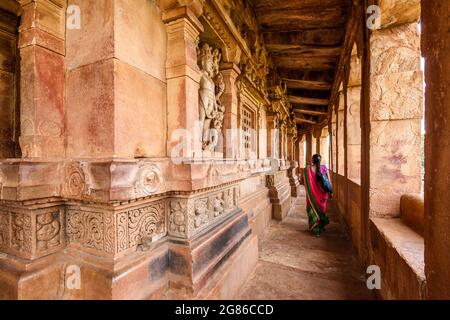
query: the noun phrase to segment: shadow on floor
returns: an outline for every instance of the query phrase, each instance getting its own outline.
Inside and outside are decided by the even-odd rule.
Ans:
[[[336,299],[340,300],[347,299],[357,300],[366,299],[374,299],[374,293],[366,288],[365,275],[361,271],[350,241],[334,214],[330,212],[330,223],[321,237],[315,237],[309,232],[306,211],[306,200],[304,192],[297,199],[295,205],[286,219],[282,222],[272,222],[260,241],[260,256],[255,272],[243,288],[237,298],[245,300],[250,299]]]

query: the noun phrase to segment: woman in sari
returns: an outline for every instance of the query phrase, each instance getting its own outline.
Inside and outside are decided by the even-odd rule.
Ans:
[[[316,236],[320,236],[325,229],[324,227],[330,223],[327,215],[327,200],[332,192],[330,183],[328,190],[324,190],[322,179],[325,178],[329,181],[327,166],[321,165],[321,157],[319,154],[315,154],[312,159],[312,165],[307,165],[304,171],[304,180],[306,192],[307,204],[307,210],[309,226],[310,231]]]

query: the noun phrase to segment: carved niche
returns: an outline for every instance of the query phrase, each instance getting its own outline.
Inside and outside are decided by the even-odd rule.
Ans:
[[[225,85],[222,74],[219,71],[219,65],[221,58],[221,53],[205,42],[200,48],[198,52],[198,63],[201,71],[201,75],[199,93],[199,106],[200,124],[202,131],[202,149],[208,151],[213,151],[218,144],[221,131],[223,124],[225,108],[220,99],[225,90]]]

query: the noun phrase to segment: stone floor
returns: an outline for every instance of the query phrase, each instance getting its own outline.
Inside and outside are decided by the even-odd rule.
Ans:
[[[308,230],[305,206],[305,196],[303,192],[297,200],[291,212],[283,222],[273,222],[260,241],[260,257],[253,275],[244,286],[237,299],[248,299],[374,299],[373,292],[369,291],[365,284],[365,276],[359,266],[350,242],[341,225],[336,222],[337,218],[331,211],[330,216],[330,223],[327,227],[326,232],[320,237],[313,237]]]

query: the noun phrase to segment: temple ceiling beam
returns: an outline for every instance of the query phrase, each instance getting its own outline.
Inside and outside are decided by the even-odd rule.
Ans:
[[[291,89],[296,89],[317,90],[331,90],[332,86],[332,83],[323,81],[322,81],[300,80],[287,78],[282,78],[286,83],[288,88]]]
[[[320,106],[326,106],[329,104],[329,100],[327,99],[310,98],[306,97],[296,96],[290,95],[289,94],[288,99],[291,103],[298,104],[302,104]]]

